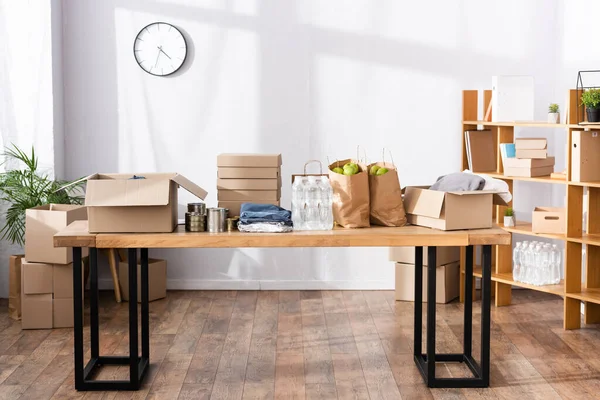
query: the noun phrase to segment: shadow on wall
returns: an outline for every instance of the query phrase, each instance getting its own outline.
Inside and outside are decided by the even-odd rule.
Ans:
[[[68,19],[66,73],[76,73],[75,69],[90,68],[96,78],[66,92],[90,92],[90,104],[82,107],[72,103],[88,98],[83,96],[70,100],[66,97],[67,153],[84,149],[86,155],[78,155],[76,164],[66,162],[70,175],[84,175],[88,170],[113,171],[127,167],[179,171],[206,188],[214,188],[216,153],[242,151],[281,152],[284,160],[283,177],[299,172],[306,159],[326,159],[334,149],[337,154],[354,154],[354,144],[367,142],[378,148],[394,142],[398,147],[398,170],[417,174],[420,181],[432,181],[439,175],[459,165],[460,143],[453,128],[448,135],[440,135],[435,114],[427,127],[411,119],[420,114],[409,108],[429,103],[432,91],[447,104],[446,113],[460,119],[460,88],[488,85],[490,75],[527,73],[517,59],[483,50],[472,51],[472,35],[467,23],[473,19],[462,1],[454,5],[449,20],[455,17],[455,30],[447,33],[452,46],[371,32],[387,18],[385,6],[371,6],[367,29],[338,28],[310,20],[318,14],[308,3],[296,1],[225,2],[213,9],[192,6],[174,0],[152,1],[133,0],[85,1],[69,0],[64,5],[87,17]],[[143,85],[137,98],[130,94],[132,82],[118,79],[117,50],[114,46],[100,55],[89,54],[99,36],[108,35],[103,40],[119,46],[115,16],[118,9],[147,20],[182,20],[217,28],[203,48],[195,45],[199,34],[184,29],[191,56],[183,70],[168,79],[152,81],[152,87]],[[174,267],[170,273],[205,259],[211,263],[207,279],[244,279],[267,280],[284,275],[291,280],[337,280],[348,275],[345,270],[357,259],[358,249],[275,249],[250,251],[251,257],[240,257],[237,250],[165,252]],[[256,122],[255,126],[248,126],[249,135],[220,128],[239,115],[213,112],[219,101],[223,70],[231,67],[224,49],[231,40],[230,32],[250,32],[256,40],[256,105],[241,101],[232,109],[253,115],[247,120]],[[325,59],[342,60],[339,84],[359,99],[350,107],[330,112],[331,104],[320,84],[337,74],[323,75],[319,61]],[[196,91],[187,98],[178,99],[183,111],[166,115],[156,104],[157,88],[175,100],[174,84],[196,74]],[[399,132],[377,124],[382,112],[400,114],[398,126],[420,126],[419,135]],[[402,151],[406,148],[428,148],[433,134],[449,156],[441,162],[436,154]],[[387,101],[370,94],[377,82],[392,100],[401,99],[407,107],[396,109]],[[444,86],[432,79],[419,83],[406,82],[406,78],[386,81],[403,74],[439,78]],[[129,121],[131,106],[139,100],[146,121]],[[80,37],[91,28],[84,25],[92,19],[103,35],[93,35],[91,42]],[[87,129],[92,122],[102,124],[103,137],[90,137]],[[282,204],[289,207],[290,183],[284,178]],[[366,130],[346,130],[356,119],[365,123]],[[350,270],[351,277],[358,280],[369,275],[369,271]],[[420,172],[414,165],[433,164],[438,168]],[[228,72],[232,78],[244,77],[245,68]],[[329,126],[344,134],[344,141],[335,140]],[[184,102],[192,99],[196,113],[191,115]],[[129,17],[127,30],[136,31],[135,18]],[[520,55],[530,51],[521,44],[513,53]],[[407,83],[417,85],[420,90],[402,90]],[[197,64],[208,58],[209,62],[201,73]],[[363,72],[346,74],[349,66]],[[388,75],[374,83],[380,72]],[[193,130],[182,128],[188,122],[194,126]],[[93,94],[99,91],[105,94],[98,99]],[[212,192],[208,202],[217,203]],[[180,167],[186,159],[193,165]],[[427,26],[421,25],[422,34],[426,34]],[[171,145],[176,135],[179,146]],[[418,183],[404,180],[404,184]]]

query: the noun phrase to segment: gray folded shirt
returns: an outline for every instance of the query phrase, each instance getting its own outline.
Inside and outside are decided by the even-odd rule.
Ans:
[[[485,180],[478,175],[459,172],[439,177],[437,181],[430,187],[430,190],[445,191],[469,191],[482,190],[485,185]]]

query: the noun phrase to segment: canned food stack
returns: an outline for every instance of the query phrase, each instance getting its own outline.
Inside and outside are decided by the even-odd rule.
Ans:
[[[187,207],[188,211],[185,215],[185,230],[191,232],[202,232],[206,230],[206,222],[207,216],[205,203],[188,203]]]
[[[282,159],[281,154],[220,154],[217,158],[217,189],[218,207],[229,209],[229,217],[239,216],[241,205],[245,203],[251,203],[280,205],[281,187],[281,171]]]

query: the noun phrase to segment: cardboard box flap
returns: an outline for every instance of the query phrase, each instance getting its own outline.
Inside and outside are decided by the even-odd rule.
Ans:
[[[85,204],[89,206],[120,207],[118,206],[153,206],[168,205],[170,198],[169,187],[170,189],[170,180],[164,179],[93,179],[88,181],[86,193]]]
[[[176,174],[175,176],[171,178],[171,179],[190,193],[203,200],[205,199],[208,193],[203,189],[180,174]]]
[[[98,175],[99,174],[95,173],[79,179],[61,187],[54,192],[54,193],[59,192],[63,190],[79,184],[82,182],[92,179],[96,178]]]
[[[405,208],[407,213],[435,218],[439,218],[441,214],[444,203],[445,195],[447,193],[440,191],[433,191],[418,187],[408,187],[404,189],[406,193],[404,201]]]
[[[446,193],[454,195],[464,196],[469,195],[473,195],[492,194],[497,193],[497,191],[489,190],[477,190],[473,191],[450,191],[446,192]]]

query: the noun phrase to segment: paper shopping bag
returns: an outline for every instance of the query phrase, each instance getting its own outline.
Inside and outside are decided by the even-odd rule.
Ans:
[[[407,220],[403,203],[401,188],[396,167],[392,163],[380,162],[369,164],[368,169],[370,173],[373,166],[377,166],[381,168],[386,168],[388,172],[378,175],[369,173],[370,211],[370,223],[376,225],[400,227],[407,224]]]
[[[329,166],[329,178],[333,191],[333,214],[335,222],[339,225],[345,228],[356,228],[369,227],[369,181],[366,166],[358,161],[350,159],[336,161]],[[352,163],[356,164],[358,168],[358,172],[353,175],[345,175],[333,171],[334,168],[338,167],[342,168],[346,163]]]
[[[9,259],[9,298],[8,305],[10,318],[17,320],[21,320],[21,263],[24,255],[12,255]]]

